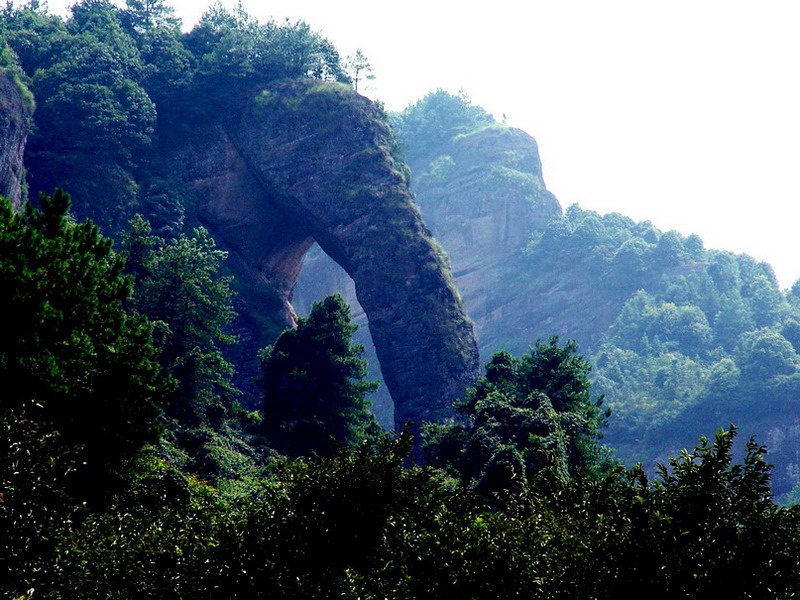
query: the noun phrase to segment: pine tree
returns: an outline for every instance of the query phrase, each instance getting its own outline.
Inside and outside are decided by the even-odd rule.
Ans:
[[[262,353],[263,376],[261,382],[264,391],[263,430],[270,443],[280,452],[294,457],[311,453],[328,454],[334,447],[332,440],[345,447],[354,448],[367,439],[374,440],[380,435],[380,428],[371,412],[366,394],[377,389],[378,382],[366,382],[366,361],[361,358],[364,346],[351,344],[352,336],[358,326],[351,322],[349,307],[337,293],[315,304],[308,318],[300,318],[296,328],[284,331],[273,346],[267,347]]]
[[[184,425],[218,424],[220,418],[234,406],[238,392],[231,381],[234,371],[233,366],[222,355],[223,347],[234,344],[237,339],[226,331],[236,315],[230,302],[233,296],[231,277],[219,274],[227,253],[218,249],[215,242],[204,228],[195,229],[192,236],[182,235],[169,242],[152,234],[149,223],[137,215],[130,223],[124,242],[128,270],[137,276],[132,306],[156,324],[156,338],[161,350],[159,359],[166,371],[175,377],[177,385],[166,406],[167,415],[176,418]]]
[[[24,212],[14,213],[7,199],[0,199],[0,309],[5,318],[0,333],[0,377],[5,385],[0,404],[0,420],[38,431],[42,440],[59,439],[54,457],[25,455],[25,461],[56,461],[61,477],[70,472],[66,480],[49,485],[67,485],[78,497],[89,498],[116,479],[142,446],[158,439],[160,404],[169,387],[154,358],[150,324],[142,318],[128,316],[122,307],[131,291],[131,279],[122,274],[122,261],[111,249],[111,241],[101,236],[97,227],[90,222],[75,224],[66,214],[70,204],[69,196],[58,189],[52,198],[42,194],[40,210],[28,205]],[[0,476],[27,477],[18,466],[6,471],[8,464],[0,460]],[[14,484],[4,481],[0,487],[14,490]],[[69,457],[69,464],[59,463],[61,457]],[[2,458],[14,461],[10,453]]]

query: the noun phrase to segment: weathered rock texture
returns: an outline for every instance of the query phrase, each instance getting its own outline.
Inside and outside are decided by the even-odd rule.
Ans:
[[[456,284],[474,322],[482,354],[486,360],[491,352],[508,347],[510,338],[524,338],[523,350],[541,336],[541,319],[529,320],[529,303],[541,301],[517,284],[518,273],[509,276],[519,262],[519,253],[533,234],[562,213],[557,199],[545,188],[537,145],[533,138],[521,130],[497,124],[455,137],[443,144],[434,158],[426,157],[423,162],[410,164],[416,197],[426,223],[449,256]],[[300,312],[307,312],[310,301],[334,290],[353,300],[346,276],[329,259],[312,252],[313,260],[308,260],[296,289],[295,304]]]
[[[524,319],[519,310],[520,300],[514,282],[507,277],[508,267],[514,268],[519,261],[519,253],[534,232],[541,230],[552,219],[562,215],[558,200],[545,188],[537,144],[533,138],[521,130],[501,125],[493,125],[469,134],[455,137],[442,147],[440,156],[426,165],[416,165],[414,189],[425,220],[450,257],[456,282],[475,324],[481,347],[493,351],[504,347],[510,332],[520,328],[509,321],[515,314]]]
[[[315,241],[353,278],[359,302],[366,313],[385,380],[395,402],[396,422],[438,420],[452,416],[451,404],[478,375],[478,355],[471,323],[467,320],[443,254],[424,225],[403,176],[390,153],[390,135],[378,107],[339,84],[298,82],[260,93],[251,100],[247,109],[212,132],[203,132],[203,144],[196,143],[178,157],[176,166],[196,192],[195,214],[231,252],[232,266],[250,289],[263,290],[262,299],[279,296],[282,319],[289,325],[294,315],[290,302],[305,254]],[[249,301],[259,300],[256,292]]]
[[[23,153],[32,111],[30,105],[13,79],[4,69],[0,68],[0,195],[8,197],[15,208],[19,208],[23,200],[23,190],[22,186],[24,178]]]

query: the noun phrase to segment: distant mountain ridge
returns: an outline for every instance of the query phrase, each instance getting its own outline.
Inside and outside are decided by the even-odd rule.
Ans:
[[[699,434],[712,435],[718,426],[740,425],[744,435],[757,434],[760,442],[769,444],[776,467],[775,491],[787,494],[800,478],[800,374],[800,285],[784,296],[770,267],[745,255],[705,250],[701,238],[660,231],[649,222],[638,223],[619,214],[601,215],[572,206],[564,213],[544,184],[535,141],[523,132],[500,124],[466,99],[439,90],[391,119],[411,170],[412,188],[426,222],[449,256],[456,281],[475,326],[483,361],[499,349],[522,355],[534,341],[554,335],[578,341],[580,351],[592,359],[595,391],[604,394],[613,412],[605,440],[628,465],[641,460],[650,465],[692,444]],[[314,299],[336,289],[348,293],[350,283],[323,256],[311,252],[297,286],[294,304],[303,313]]]

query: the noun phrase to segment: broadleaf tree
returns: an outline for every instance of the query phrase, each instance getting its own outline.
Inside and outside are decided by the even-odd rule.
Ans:
[[[521,493],[537,475],[564,481],[577,476],[599,476],[611,466],[608,450],[599,443],[608,413],[602,406],[602,397],[593,399],[588,376],[590,365],[577,351],[576,343],[569,341],[562,347],[554,335],[546,344],[538,341],[528,353],[517,359],[505,351],[496,353],[486,367],[486,374],[456,407],[469,423],[427,424],[423,430],[423,455],[433,466],[444,468],[474,489],[490,495],[502,491]]]

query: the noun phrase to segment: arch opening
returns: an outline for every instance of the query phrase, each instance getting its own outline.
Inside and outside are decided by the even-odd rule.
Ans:
[[[423,223],[404,176],[391,153],[392,139],[380,109],[345,86],[315,82],[296,82],[256,96],[249,109],[219,128],[210,143],[208,136],[200,149],[184,153],[180,158],[187,182],[195,189],[195,215],[230,252],[229,264],[246,285],[267,286],[281,299],[280,317],[288,325],[295,319],[292,296],[306,255],[315,241],[353,279],[357,299],[366,316],[385,384],[394,402],[396,427],[408,422],[439,421],[453,417],[452,404],[478,376],[479,360],[473,331],[451,277],[446,260]],[[335,115],[337,124],[318,117],[326,114]]]

